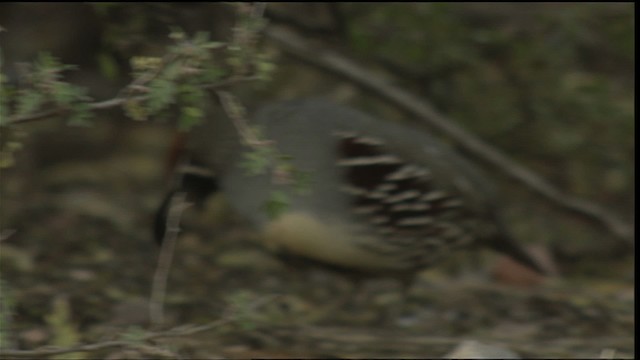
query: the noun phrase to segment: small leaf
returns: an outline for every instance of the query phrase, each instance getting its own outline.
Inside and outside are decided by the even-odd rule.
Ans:
[[[181,108],[181,113],[180,120],[178,125],[180,130],[189,130],[194,126],[200,124],[204,114],[200,107],[192,106],[185,106]]]
[[[142,106],[142,104],[138,101],[132,99],[125,102],[123,106],[126,113],[129,117],[137,121],[147,121],[149,114],[146,108]]]
[[[130,59],[130,64],[134,72],[157,71],[155,70],[159,69],[162,63],[162,59],[158,57],[135,56]]]
[[[149,97],[147,103],[149,113],[153,114],[163,109],[173,102],[175,94],[175,84],[167,79],[162,78],[158,78],[151,81],[149,85],[149,89],[150,91],[148,95]]]
[[[2,149],[0,149],[0,169],[8,168],[13,166],[15,163],[15,159],[13,153],[9,151]]]
[[[311,186],[313,182],[313,178],[310,172],[305,171],[301,171],[297,170],[298,171],[294,171],[294,185],[295,189],[298,194],[308,194],[311,190]]]
[[[120,68],[114,56],[109,53],[105,52],[101,52],[96,57],[100,73],[110,80],[114,80],[117,79],[120,73]]]
[[[21,96],[18,96],[17,113],[19,115],[26,115],[36,111],[42,106],[45,100],[44,95],[40,93],[33,90],[25,90],[21,92]]]
[[[244,157],[244,161],[241,162],[240,166],[242,167],[250,173],[250,175],[258,175],[266,173],[266,172],[272,161],[272,149],[268,147],[260,147],[258,148],[254,148],[253,150],[245,152]]]
[[[289,208],[290,202],[289,198],[287,194],[281,191],[275,191],[270,194],[270,198],[266,201],[264,205],[264,209],[269,217],[269,218],[274,219],[278,217]]]
[[[80,126],[85,126],[89,125],[89,119],[91,118],[92,114],[89,107],[88,103],[82,102],[84,103],[78,103],[73,105],[73,110],[69,118],[68,123],[69,125]]]

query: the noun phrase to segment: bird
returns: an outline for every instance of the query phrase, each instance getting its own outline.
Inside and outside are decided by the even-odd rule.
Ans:
[[[274,102],[259,109],[252,118],[251,125],[258,129],[296,170],[308,174],[307,191],[299,191],[292,184],[274,182],[270,173],[250,173],[243,165],[252,149],[241,137],[232,121],[223,118],[193,132],[190,145],[191,161],[179,171],[181,179],[166,196],[156,213],[155,236],[157,242],[162,242],[171,196],[182,190],[197,202],[214,192],[222,192],[235,211],[255,226],[265,247],[281,257],[365,276],[388,276],[411,280],[420,270],[431,267],[461,248],[489,248],[505,254],[541,275],[546,271],[510,234],[501,216],[498,194],[489,177],[445,143],[428,133],[402,124],[382,120],[351,107],[324,98],[308,98]],[[275,193],[285,194],[287,201],[282,210],[273,214],[266,210]]]

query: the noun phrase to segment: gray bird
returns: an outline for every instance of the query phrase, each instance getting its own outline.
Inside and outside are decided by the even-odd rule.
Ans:
[[[430,266],[456,249],[476,245],[488,247],[505,254],[539,273],[545,272],[508,234],[499,217],[497,196],[489,179],[470,163],[461,158],[439,140],[423,132],[398,124],[378,120],[352,108],[321,99],[309,99],[277,103],[260,109],[253,118],[251,124],[257,126],[282,154],[289,155],[292,168],[309,175],[308,191],[300,192],[290,184],[275,184],[270,173],[251,175],[241,164],[247,151],[251,151],[240,139],[231,121],[218,121],[195,131],[193,147],[199,156],[198,171],[192,165],[183,172],[181,184],[166,197],[156,216],[156,240],[162,241],[170,196],[180,189],[201,199],[213,191],[221,190],[234,209],[256,226],[266,247],[285,257],[303,259],[333,268],[367,275],[409,278],[418,271]],[[283,210],[274,215],[265,209],[275,193],[286,194],[287,201]]]

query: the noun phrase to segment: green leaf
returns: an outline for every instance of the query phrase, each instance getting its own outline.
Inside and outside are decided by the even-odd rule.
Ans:
[[[164,68],[160,77],[169,81],[177,79],[182,73],[183,68],[183,64],[180,62],[175,61],[177,62],[168,63],[165,68]]]
[[[258,54],[256,64],[256,74],[258,78],[262,81],[270,81],[272,78],[272,76],[275,72],[276,66],[267,55],[263,54]]]
[[[285,193],[281,191],[275,191],[270,194],[269,198],[264,205],[264,209],[269,217],[269,218],[274,219],[278,217],[283,213],[289,208],[290,204],[289,196]]]
[[[99,71],[103,75],[108,79],[113,80],[117,79],[120,73],[120,68],[115,58],[112,54],[106,52],[102,52],[97,55],[97,60]]]
[[[85,126],[89,125],[89,119],[91,118],[92,114],[89,107],[88,103],[84,102],[80,103],[74,104],[71,114],[69,117],[68,122],[69,125],[78,126]]]
[[[137,121],[144,121],[148,119],[149,114],[146,107],[143,106],[140,101],[130,100],[125,102],[123,106],[126,114],[131,118]]]
[[[11,167],[15,164],[15,158],[13,152],[8,151],[4,149],[0,149],[0,169],[3,169]]]
[[[176,91],[175,85],[172,81],[162,78],[156,78],[150,82],[149,87],[150,92],[147,103],[149,113],[153,114],[163,109],[173,102]]]
[[[204,116],[203,110],[199,107],[193,106],[185,106],[181,108],[180,117],[178,127],[182,130],[188,130],[192,128],[192,127],[201,123]]]
[[[202,74],[202,79],[204,83],[212,83],[219,80],[221,78],[226,75],[227,75],[227,70],[222,67],[215,64],[205,68]]]
[[[307,194],[310,192],[312,183],[313,183],[313,179],[312,174],[306,171],[295,170],[293,175],[294,179],[294,185],[295,189],[298,194]]]
[[[56,82],[53,89],[52,94],[53,99],[55,102],[57,104],[64,107],[70,106],[74,102],[80,100],[83,96],[83,90],[70,84],[62,82]]]
[[[20,91],[20,96],[18,96],[17,113],[20,116],[30,114],[34,112],[40,108],[44,104],[45,100],[45,96],[41,93],[34,90],[26,90]]]
[[[249,151],[245,152],[244,156],[244,160],[239,165],[248,171],[250,175],[258,175],[266,173],[267,169],[271,165],[273,157],[273,149],[270,147],[258,147],[260,148],[255,148]]]

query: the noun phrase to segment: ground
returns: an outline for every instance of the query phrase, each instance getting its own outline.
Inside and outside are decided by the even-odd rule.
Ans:
[[[167,285],[164,325],[149,334],[148,301],[159,251],[151,239],[151,219],[164,191],[162,155],[169,143],[170,131],[162,126],[146,124],[124,125],[99,123],[91,129],[35,130],[15,167],[3,171],[1,193],[1,270],[4,307],[11,312],[3,314],[3,349],[34,349],[47,345],[98,344],[117,339],[130,341],[128,346],[114,346],[74,355],[84,358],[291,357],[343,358],[350,357],[442,357],[470,339],[492,347],[497,351],[511,351],[523,357],[634,357],[634,285],[631,261],[619,265],[628,276],[593,275],[588,278],[561,276],[534,283],[507,284],[489,275],[495,257],[462,255],[461,259],[476,259],[462,265],[446,265],[422,272],[405,298],[398,283],[391,279],[372,279],[356,290],[348,279],[321,269],[301,269],[281,263],[252,241],[251,231],[216,200],[208,203],[203,212],[188,210],[184,219],[184,230],[177,243]],[[207,330],[188,327],[209,324]]]

